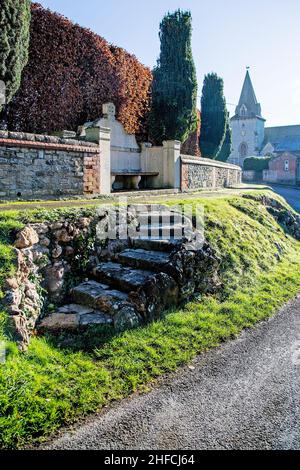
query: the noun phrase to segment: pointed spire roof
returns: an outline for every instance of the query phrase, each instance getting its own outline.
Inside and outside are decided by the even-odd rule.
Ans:
[[[262,118],[261,111],[261,107],[257,100],[255,93],[250,76],[248,68],[247,70],[242,90],[240,98],[239,103],[236,109],[236,114],[235,118],[239,118],[239,119],[243,118],[247,119],[255,117],[259,117]]]
[[[249,72],[247,69],[246,75],[243,86],[238,106],[242,106],[244,104],[250,107],[258,104],[250,76]]]

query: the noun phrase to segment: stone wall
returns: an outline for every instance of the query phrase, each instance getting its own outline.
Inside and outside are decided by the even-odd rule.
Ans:
[[[59,219],[55,221],[46,221],[38,224],[30,224],[18,233],[15,243],[15,256],[16,272],[14,277],[6,280],[5,291],[5,296],[2,301],[8,314],[8,332],[14,340],[18,342],[20,349],[26,349],[39,316],[51,303],[56,304],[62,300],[66,292],[66,284],[70,284],[73,278],[84,276],[83,266],[87,266],[93,252],[90,247],[89,236],[95,238],[95,228],[96,222],[89,216],[87,211],[82,210],[77,212],[73,217]]]
[[[87,327],[101,324],[113,327],[117,331],[138,326],[160,317],[163,311],[189,299],[195,293],[214,293],[221,285],[218,274],[219,260],[210,246],[204,239],[202,231],[193,228],[192,221],[187,217],[183,220],[182,213],[162,205],[139,205],[119,206],[109,205],[96,209],[77,209],[63,215],[53,214],[41,223],[31,223],[15,234],[15,258],[16,270],[13,277],[6,279],[1,305],[8,314],[7,331],[11,339],[17,342],[21,350],[26,350],[32,334],[48,332],[57,333],[63,330],[80,332]],[[140,227],[146,219],[150,228],[149,218],[156,217],[159,211],[166,231],[170,232],[170,224],[174,226],[182,225],[181,235],[168,240],[146,239]],[[89,294],[97,296],[93,300],[88,299]],[[141,248],[144,254],[140,260]]]
[[[253,182],[262,181],[263,177],[263,173],[264,172],[260,171],[246,170],[248,171],[243,171],[242,177],[244,182]]]
[[[61,138],[52,136],[0,131],[0,197],[8,198],[59,195],[79,195],[85,193],[100,193],[100,150],[99,145],[87,142]]]
[[[226,187],[232,187],[241,183],[241,179],[242,171],[240,167],[233,165],[209,159],[187,156],[181,156],[181,187],[182,191],[186,191],[200,189],[212,189]]]
[[[109,124],[109,118],[105,118],[88,124],[81,128],[79,140],[63,138],[54,136],[0,131],[0,198],[57,196],[64,195],[99,194],[110,195],[112,170],[121,175],[127,175],[127,171],[144,178],[144,187],[156,189],[173,189],[186,191],[207,188],[229,187],[241,183],[241,167],[203,158],[188,156],[180,156],[180,141],[165,141],[161,147],[153,147],[149,144],[143,144],[140,153],[137,148],[131,147],[135,140],[134,136],[126,136],[123,130],[118,135],[118,126],[104,127]],[[111,121],[115,121],[113,104],[108,103],[104,108],[104,116],[111,115]],[[110,164],[117,161],[119,169],[112,168]],[[122,141],[126,148],[121,146]]]

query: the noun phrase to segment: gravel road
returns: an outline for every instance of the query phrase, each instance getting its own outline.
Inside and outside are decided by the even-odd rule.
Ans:
[[[246,331],[237,339],[198,357],[192,364],[182,369],[175,374],[164,378],[150,393],[124,400],[104,413],[93,417],[87,422],[79,427],[63,432],[58,438],[43,447],[49,449],[91,449],[120,450],[239,449],[300,449],[300,296],[280,311],[274,318],[258,325],[255,329]]]

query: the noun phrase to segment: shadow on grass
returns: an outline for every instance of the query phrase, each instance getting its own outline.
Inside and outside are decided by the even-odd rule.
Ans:
[[[70,352],[84,352],[89,354],[93,354],[95,350],[100,348],[104,345],[110,343],[113,338],[122,334],[121,332],[117,332],[113,327],[107,326],[90,326],[84,330],[71,332],[62,332],[55,334],[46,333],[45,337],[50,345],[56,348]]]
[[[45,338],[50,345],[62,351],[69,353],[83,352],[96,357],[97,356],[96,351],[117,338],[122,336],[130,331],[146,328],[150,324],[158,320],[164,320],[168,315],[180,310],[185,310],[190,303],[196,301],[200,301],[200,294],[195,294],[192,298],[187,301],[182,303],[176,307],[167,310],[160,315],[160,317],[155,320],[144,322],[138,327],[133,329],[129,329],[122,331],[116,331],[113,326],[97,326],[93,325],[86,328],[85,329],[72,332],[62,331],[55,334],[46,333],[45,335],[40,335]]]

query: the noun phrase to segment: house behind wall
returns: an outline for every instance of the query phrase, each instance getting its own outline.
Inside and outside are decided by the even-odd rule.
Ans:
[[[263,179],[265,182],[285,184],[294,185],[300,185],[300,155],[299,155],[286,152],[274,158],[269,162],[269,169],[263,171]]]

